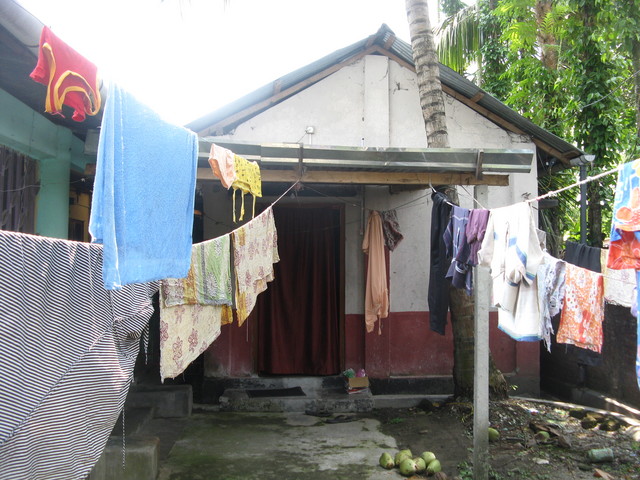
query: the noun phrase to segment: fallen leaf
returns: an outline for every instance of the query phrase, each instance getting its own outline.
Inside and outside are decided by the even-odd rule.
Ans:
[[[615,480],[615,477],[599,469],[595,468],[594,471],[594,477],[597,477],[602,478],[605,480]]]

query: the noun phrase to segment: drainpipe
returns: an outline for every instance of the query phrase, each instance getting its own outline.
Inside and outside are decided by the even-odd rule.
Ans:
[[[580,185],[580,243],[585,245],[587,238],[587,187],[586,183]],[[581,182],[587,178],[587,166],[591,164],[595,160],[595,155],[589,155],[585,154],[570,161],[571,166],[579,166],[579,178]]]

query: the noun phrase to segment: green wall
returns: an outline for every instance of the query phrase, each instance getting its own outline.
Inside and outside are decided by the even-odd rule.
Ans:
[[[40,187],[37,199],[36,234],[59,238],[68,238],[69,206],[69,185],[71,169],[83,172],[87,161],[93,160],[83,153],[84,145],[80,139],[74,136],[69,129],[55,125],[42,114],[33,110],[3,90],[0,90],[0,143],[20,152],[37,161],[38,167]]]

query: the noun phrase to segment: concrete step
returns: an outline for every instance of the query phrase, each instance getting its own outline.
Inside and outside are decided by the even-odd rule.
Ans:
[[[188,417],[191,413],[193,403],[192,396],[192,387],[189,385],[135,385],[130,388],[126,401],[127,407],[134,408],[144,407],[155,409],[154,417],[161,418]]]
[[[124,449],[125,455],[123,467],[123,440],[121,436],[110,436],[104,451],[87,480],[155,480],[158,473],[158,447],[159,439],[155,437],[139,436],[135,435],[125,437]]]
[[[368,389],[362,392],[353,394],[347,394],[343,386],[342,388],[307,390],[303,389],[305,396],[266,397],[252,398],[247,393],[247,389],[227,389],[220,398],[220,411],[267,412],[321,412],[332,413],[365,412],[371,411],[374,407],[373,397]]]
[[[154,418],[155,411],[155,407],[132,407],[125,405],[124,417],[125,421],[125,432],[127,436],[138,434],[146,424]],[[121,413],[112,431],[111,435],[121,436],[123,433],[122,419],[123,417]]]

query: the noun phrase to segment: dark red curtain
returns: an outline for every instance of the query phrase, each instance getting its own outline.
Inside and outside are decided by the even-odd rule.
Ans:
[[[336,207],[274,207],[274,214],[278,237],[278,247],[280,262],[274,265],[275,279],[268,286],[268,290],[260,295],[254,312],[258,322],[258,371],[264,374],[332,375],[339,373],[339,318],[340,212]]]

